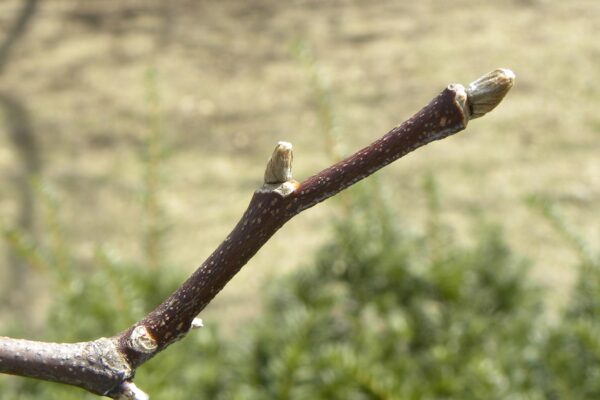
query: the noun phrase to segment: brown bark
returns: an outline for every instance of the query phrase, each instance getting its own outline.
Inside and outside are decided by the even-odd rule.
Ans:
[[[135,369],[169,345],[185,336],[192,326],[195,318],[227,283],[273,235],[277,230],[298,213],[319,203],[419,147],[453,134],[465,128],[469,120],[479,117],[492,110],[502,99],[513,84],[514,76],[510,70],[496,70],[474,82],[466,90],[461,84],[450,85],[418,113],[365,148],[300,183],[291,178],[291,145],[282,141],[278,144],[268,164],[263,187],[255,192],[246,211],[231,233],[211,255],[171,296],[139,322],[112,338],[101,338],[92,342],[72,344],[56,344],[33,342],[0,337],[0,371],[20,375],[62,382],[82,387],[92,392],[118,398],[140,399],[144,396],[131,382]]]

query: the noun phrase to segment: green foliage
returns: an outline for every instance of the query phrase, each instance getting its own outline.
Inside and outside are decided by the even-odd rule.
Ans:
[[[156,398],[257,399],[507,399],[586,399],[600,396],[600,323],[600,268],[597,256],[582,251],[579,278],[568,305],[553,324],[543,318],[542,293],[527,277],[527,264],[514,255],[503,240],[499,229],[478,220],[472,246],[461,245],[442,223],[443,211],[434,179],[428,176],[424,184],[430,211],[422,234],[403,231],[394,210],[372,184],[363,184],[352,191],[343,216],[336,220],[331,241],[319,251],[313,265],[274,281],[269,287],[265,309],[260,318],[232,341],[221,339],[215,321],[153,359],[139,370],[135,381]],[[119,260],[113,251],[99,247],[92,266],[73,257],[49,188],[40,186],[49,234],[45,246],[35,246],[16,230],[5,230],[6,240],[21,249],[24,259],[44,266],[39,273],[47,273],[57,293],[48,318],[43,340],[83,340],[114,333],[136,320],[163,299],[183,279],[163,264],[150,274],[143,264]],[[95,398],[74,388],[26,379],[0,380],[2,399],[56,399]],[[539,207],[555,227],[567,227],[555,209],[550,213],[547,204]],[[568,240],[576,249],[589,248],[582,240]],[[569,229],[557,230],[563,237]]]
[[[511,254],[497,228],[481,227],[475,246],[468,248],[461,247],[449,236],[432,242],[428,236],[410,235],[399,230],[389,207],[373,207],[373,190],[355,190],[351,213],[336,223],[334,240],[317,255],[316,265],[276,282],[270,294],[267,309],[248,341],[241,361],[241,378],[248,398],[392,399],[399,398],[530,398],[541,397],[531,372],[539,361],[541,295],[527,278],[527,266]],[[432,258],[431,246],[440,246]]]
[[[530,198],[530,204],[547,219],[557,232],[579,257],[579,262],[577,280],[569,301],[561,316],[561,320],[550,333],[545,347],[543,363],[550,372],[546,371],[547,384],[546,395],[552,399],[585,399],[600,398],[600,254],[594,254],[590,243],[578,235],[575,230],[561,215],[558,209],[544,198]]]

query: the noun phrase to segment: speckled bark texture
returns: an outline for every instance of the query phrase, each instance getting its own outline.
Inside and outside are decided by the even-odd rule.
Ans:
[[[443,138],[465,128],[468,118],[462,105],[467,97],[462,85],[452,85],[439,94],[431,103],[414,116],[362,150],[300,183],[292,193],[285,197],[276,192],[263,189],[256,192],[241,220],[225,240],[184,284],[160,306],[138,324],[144,325],[162,348],[186,334],[193,319],[284,223],[300,212],[330,197],[404,155],[432,141]],[[138,352],[122,343],[124,350],[135,366],[144,361],[152,354]],[[276,176],[269,168],[277,163],[272,157],[267,166],[270,176]],[[291,180],[291,173],[284,176]],[[270,180],[269,185],[278,183]],[[286,163],[286,170],[292,168]]]
[[[0,372],[65,383],[81,387],[97,394],[104,395],[111,391],[122,382],[132,377],[133,371],[127,361],[117,349],[117,340],[113,338],[101,338],[88,342],[60,344],[56,343],[47,343],[4,337],[0,337]]]
[[[412,151],[433,141],[442,139],[465,128],[469,117],[463,105],[467,98],[466,93],[462,85],[450,85],[425,107],[415,115],[370,145],[347,158],[309,178],[301,184],[299,190],[292,195],[294,204],[292,212],[296,213],[308,208],[338,193],[349,186],[367,177],[392,162]]]
[[[146,395],[131,382],[135,369],[169,345],[185,336],[191,328],[196,317],[227,283],[286,222],[299,213],[334,195],[408,153],[433,141],[444,138],[465,128],[470,118],[490,111],[497,105],[512,86],[514,75],[508,70],[496,70],[471,84],[467,90],[460,84],[450,85],[417,114],[362,150],[300,183],[291,178],[292,145],[286,142],[278,143],[267,165],[264,185],[255,192],[246,211],[239,222],[225,240],[195,272],[171,296],[139,322],[112,338],[102,338],[91,342],[70,344],[41,343],[0,337],[0,372],[9,373],[72,384],[98,394],[107,394],[116,399],[145,399]]]

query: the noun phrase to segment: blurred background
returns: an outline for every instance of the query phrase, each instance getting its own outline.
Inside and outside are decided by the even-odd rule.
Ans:
[[[279,139],[294,143],[294,177],[300,181],[376,139],[422,107],[450,82],[466,84],[496,67],[512,68],[517,76],[516,86],[495,112],[471,123],[465,132],[418,150],[351,190],[296,217],[276,234],[201,315],[206,326],[140,369],[136,381],[156,398],[338,398],[342,399],[443,398],[583,399],[600,397],[600,149],[600,3],[594,0],[418,1],[315,1],[1,0],[0,15],[0,334],[47,340],[85,340],[118,332],[150,311],[208,256],[235,224],[261,181],[267,159]],[[0,375],[1,398],[93,398],[78,389]]]

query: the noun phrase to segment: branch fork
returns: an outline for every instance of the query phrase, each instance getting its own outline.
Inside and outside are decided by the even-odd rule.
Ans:
[[[292,145],[286,142],[278,142],[265,170],[263,186],[255,192],[246,211],[231,233],[198,269],[165,301],[136,324],[115,336],[82,343],[47,343],[0,337],[0,372],[65,383],[83,388],[93,393],[123,400],[145,400],[149,397],[134,385],[132,381],[136,368],[176,341],[182,338],[193,328],[201,328],[202,322],[197,316],[227,283],[273,235],[280,227],[297,214],[336,194],[358,181],[365,178],[393,161],[422,146],[463,130],[471,119],[479,118],[494,109],[501,101],[513,85],[515,75],[509,69],[497,69],[473,82],[466,88],[459,84],[451,84],[414,116],[365,148],[300,183],[293,179],[291,167],[293,158]]]

